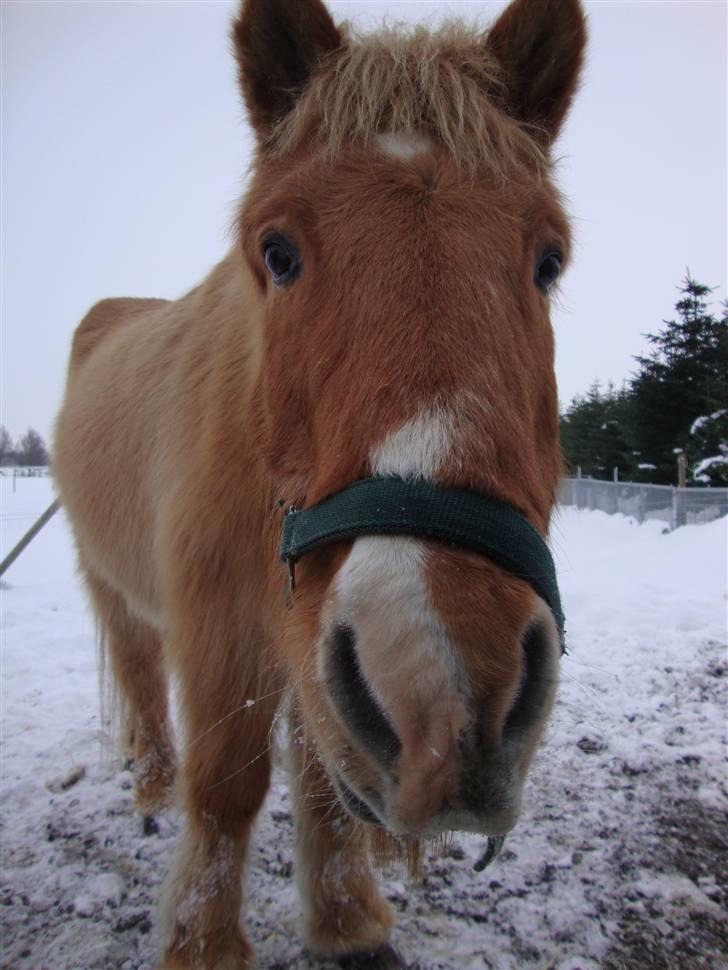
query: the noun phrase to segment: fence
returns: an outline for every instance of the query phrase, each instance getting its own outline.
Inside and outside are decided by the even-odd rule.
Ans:
[[[17,478],[40,477],[45,477],[51,475],[50,466],[16,466],[6,466],[0,467],[0,477],[9,478],[13,480],[13,491],[15,491],[15,486]]]
[[[641,522],[651,518],[667,522],[672,529],[687,524],[704,523],[728,514],[728,488],[705,488],[701,487],[681,488],[671,486],[613,482],[582,478],[568,478],[561,481],[559,492],[559,504],[573,507],[600,510],[610,514],[619,513],[633,517]]]

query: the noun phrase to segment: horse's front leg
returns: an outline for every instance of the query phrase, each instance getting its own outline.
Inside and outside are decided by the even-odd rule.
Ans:
[[[186,742],[182,784],[188,823],[163,898],[162,914],[167,943],[159,970],[240,970],[255,966],[253,950],[240,926],[243,866],[253,824],[268,789],[270,777],[270,732],[275,710],[276,694],[262,645],[252,636],[243,641],[225,628],[224,613],[212,604],[192,630],[178,629],[171,647],[178,658]]]
[[[339,959],[341,966],[355,970],[391,970],[405,966],[388,941],[393,923],[392,909],[380,893],[369,857],[369,835],[366,826],[352,817],[341,805],[311,742],[306,738],[295,712],[291,716],[290,768],[292,795],[296,817],[295,872],[303,909],[306,938],[310,949],[320,955]]]

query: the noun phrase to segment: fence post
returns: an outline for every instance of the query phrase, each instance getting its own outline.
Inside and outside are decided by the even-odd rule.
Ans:
[[[678,468],[678,488],[686,488],[686,457],[684,453],[680,453],[677,458]]]
[[[687,504],[685,492],[685,489],[679,487],[675,489],[675,517],[676,527],[684,526],[687,522]]]
[[[60,506],[60,500],[56,498],[46,510],[7,555],[0,564],[0,577],[7,570],[23,551],[32,540],[53,516]]]

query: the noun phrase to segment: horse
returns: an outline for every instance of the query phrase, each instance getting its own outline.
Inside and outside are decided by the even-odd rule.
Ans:
[[[279,544],[291,510],[321,509],[334,497],[368,487],[439,493],[506,508],[535,543],[545,543],[561,470],[550,297],[569,256],[570,228],[553,176],[553,147],[578,85],[585,44],[585,17],[579,0],[514,0],[487,30],[450,20],[435,28],[393,26],[366,35],[334,22],[321,0],[242,0],[231,34],[243,98],[257,140],[250,179],[236,216],[233,247],[202,283],[178,300],[118,298],[99,301],[74,331],[65,396],[55,427],[54,473],[76,542],[79,564],[126,712],[136,807],[150,817],[177,799],[185,810],[185,829],[159,906],[165,937],[158,967],[233,970],[254,966],[254,951],[241,926],[243,868],[252,828],[270,783],[273,725],[283,718],[290,730],[289,771],[295,815],[295,867],[310,952],[369,970],[406,965],[390,941],[394,918],[376,883],[379,850],[415,855],[421,842],[458,829],[502,838],[517,822],[526,773],[554,703],[560,654],[559,612],[540,587],[493,553],[420,525],[376,526],[383,494],[370,495],[371,519],[281,558]],[[184,741],[176,754],[168,707],[169,678],[177,682]]]

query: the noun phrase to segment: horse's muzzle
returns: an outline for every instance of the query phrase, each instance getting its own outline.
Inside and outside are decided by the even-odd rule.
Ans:
[[[325,692],[346,739],[340,751],[326,759],[341,801],[354,816],[400,834],[427,837],[451,830],[471,831],[491,835],[503,835],[513,827],[519,814],[522,787],[526,772],[552,703],[558,677],[559,637],[548,609],[539,610],[522,640],[522,665],[506,700],[482,685],[476,690],[466,679],[448,676],[449,663],[441,669],[432,650],[420,650],[420,670],[404,662],[400,677],[397,659],[379,678],[368,677],[362,665],[356,631],[351,623],[334,623],[322,643]]]

